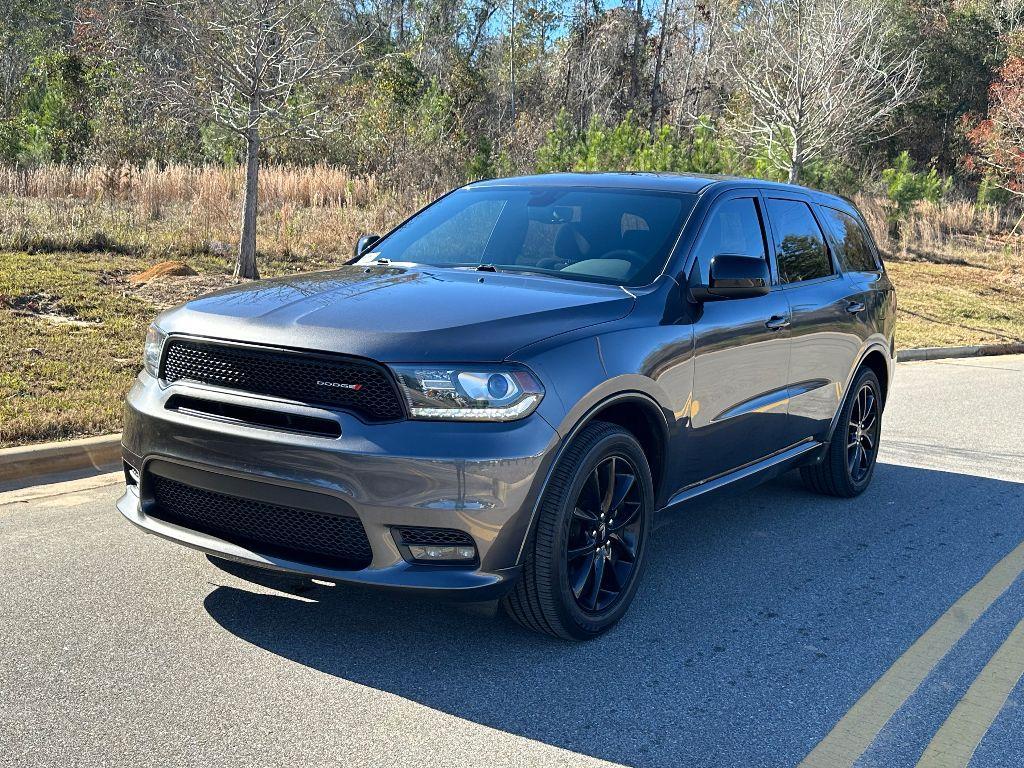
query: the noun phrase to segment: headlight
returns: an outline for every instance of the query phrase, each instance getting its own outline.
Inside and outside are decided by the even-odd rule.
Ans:
[[[145,371],[155,378],[159,377],[159,368],[163,344],[166,338],[166,334],[155,324],[151,324],[148,329],[144,346],[143,361]]]
[[[533,374],[521,366],[466,366],[402,365],[392,366],[404,391],[413,418],[422,419],[490,421],[510,421],[522,418],[533,412],[543,397],[544,390]]]

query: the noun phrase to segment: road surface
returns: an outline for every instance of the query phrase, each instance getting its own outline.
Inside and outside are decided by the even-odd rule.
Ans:
[[[0,494],[0,766],[482,766],[794,766],[1024,765],[1024,575],[1024,356],[901,364],[884,421],[883,454],[871,490],[854,501],[812,496],[791,475],[755,490],[696,503],[658,526],[646,579],[628,616],[612,633],[590,644],[570,645],[530,634],[499,615],[393,595],[266,577],[261,585],[220,569],[196,552],[141,534],[120,518],[113,505],[120,488],[108,478]]]

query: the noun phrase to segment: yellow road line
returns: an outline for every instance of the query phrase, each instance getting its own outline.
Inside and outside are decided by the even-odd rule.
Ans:
[[[1024,621],[1021,621],[999,648],[983,669],[932,739],[917,764],[918,768],[966,768],[975,751],[1024,672]]]
[[[958,600],[879,678],[800,764],[800,768],[842,768],[851,766],[870,745],[887,722],[920,685],[932,670],[997,598],[1024,572],[1024,541],[998,563],[973,587]]]

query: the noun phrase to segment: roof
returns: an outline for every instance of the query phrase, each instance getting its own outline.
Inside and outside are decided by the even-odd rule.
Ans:
[[[468,186],[568,186],[659,190],[696,193],[718,181],[729,177],[692,174],[644,172],[587,172],[583,173],[555,173],[491,179],[475,182]]]
[[[467,185],[471,187],[492,186],[567,186],[669,191],[692,193],[700,193],[712,187],[721,189],[743,187],[751,187],[780,190],[798,190],[823,203],[840,204],[844,208],[850,207],[849,202],[838,196],[801,186],[758,179],[722,175],[657,172],[578,172],[574,173],[553,173],[481,180]]]

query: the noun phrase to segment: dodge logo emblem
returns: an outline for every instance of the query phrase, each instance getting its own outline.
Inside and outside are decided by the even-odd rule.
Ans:
[[[352,384],[337,382],[317,380],[317,385],[319,386],[349,389],[349,390],[358,391],[362,389],[362,384]]]

